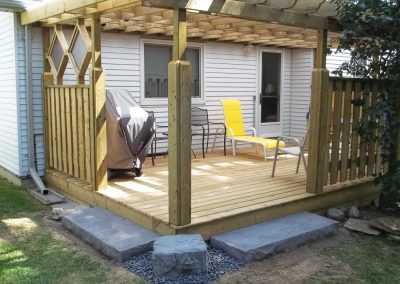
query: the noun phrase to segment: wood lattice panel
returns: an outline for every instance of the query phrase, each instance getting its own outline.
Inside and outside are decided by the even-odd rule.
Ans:
[[[91,59],[92,47],[92,43],[83,19],[77,19],[70,41],[68,43],[61,26],[62,25],[55,25],[51,43],[46,56],[50,64],[53,75],[57,80],[57,84],[61,84],[68,62],[71,62],[77,79],[77,84],[84,84],[84,77],[87,71]]]

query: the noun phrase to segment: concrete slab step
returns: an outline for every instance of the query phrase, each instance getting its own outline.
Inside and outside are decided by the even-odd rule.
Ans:
[[[337,222],[327,218],[312,213],[304,212],[296,214],[244,228],[218,235],[212,237],[210,241],[212,247],[223,250],[228,254],[245,262],[259,260],[282,251],[289,250],[308,242],[334,234],[337,230]]]
[[[130,221],[99,208],[92,208],[84,206],[79,206],[74,209],[66,211],[62,219],[62,223],[64,227],[109,257],[118,261],[122,262],[127,260],[133,256],[141,253],[152,248],[153,241],[159,237],[159,235]]]

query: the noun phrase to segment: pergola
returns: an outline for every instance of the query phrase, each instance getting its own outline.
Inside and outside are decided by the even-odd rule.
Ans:
[[[328,43],[328,34],[333,38],[340,36],[341,29],[335,18],[335,6],[328,0],[200,0],[79,0],[73,1],[55,0],[21,13],[21,23],[25,25],[39,23],[44,27],[55,26],[55,35],[51,42],[47,32],[44,38],[47,57],[44,79],[50,98],[54,92],[65,92],[61,89],[57,91],[57,87],[62,85],[62,78],[66,63],[65,58],[73,53],[74,39],[70,45],[63,43],[64,53],[59,67],[52,65],[51,54],[57,35],[59,40],[63,38],[61,34],[61,25],[75,25],[75,37],[78,33],[83,37],[87,47],[85,59],[81,64],[75,64],[77,79],[76,93],[84,81],[84,75],[91,60],[91,70],[89,93],[87,100],[90,117],[86,132],[91,142],[85,152],[90,164],[80,161],[85,157],[74,157],[78,166],[86,167],[82,174],[72,166],[69,170],[69,164],[61,165],[56,156],[62,157],[63,153],[58,153],[58,146],[48,151],[50,157],[47,165],[85,181],[87,187],[94,191],[104,188],[107,184],[106,167],[105,98],[104,73],[101,66],[101,56],[100,37],[101,31],[109,31],[173,37],[173,59],[168,65],[169,176],[169,222],[175,226],[182,226],[191,223],[191,157],[190,116],[191,98],[189,93],[191,66],[186,59],[187,39],[225,41],[260,45],[270,45],[297,48],[316,48],[315,59],[315,67],[312,73],[311,114],[309,141],[310,146],[306,189],[308,193],[318,194],[322,193],[329,166],[327,162],[328,148],[328,135],[324,135],[327,131],[332,98],[328,95],[333,92],[329,84],[329,73],[326,67],[326,51]],[[46,129],[47,141],[59,142],[54,138],[56,127],[52,130],[52,125],[48,125]],[[47,101],[46,109],[51,111],[53,100]],[[90,27],[90,34],[86,31],[86,27]],[[67,94],[72,97],[72,91]]]

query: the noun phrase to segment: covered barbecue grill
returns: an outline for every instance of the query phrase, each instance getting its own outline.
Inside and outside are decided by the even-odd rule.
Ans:
[[[113,171],[120,170],[125,170],[134,172],[136,176],[140,176],[142,172],[142,168],[153,139],[155,131],[154,126],[154,118],[141,108],[136,102],[132,94],[123,89],[109,89],[106,93],[106,111],[107,133],[107,165],[110,175]]]

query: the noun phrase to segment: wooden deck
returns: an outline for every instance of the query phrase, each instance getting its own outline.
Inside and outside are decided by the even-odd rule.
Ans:
[[[207,222],[235,214],[249,211],[255,208],[260,208],[275,204],[283,203],[293,199],[310,195],[305,192],[305,176],[304,169],[300,170],[299,174],[295,174],[297,158],[282,159],[278,162],[276,177],[271,178],[272,161],[266,162],[259,158],[242,155],[238,156],[218,156],[214,155],[205,159],[192,159],[192,224]],[[99,193],[122,202],[131,207],[164,222],[168,222],[168,171],[166,163],[159,158],[156,165],[145,168],[143,176],[133,179],[129,175],[111,179],[107,190],[100,191]]]
[[[257,154],[252,150],[240,150],[238,155],[234,157],[230,155],[224,156],[220,153],[209,153],[205,159],[200,158],[192,159],[192,217],[191,224],[183,226],[175,226],[168,223],[168,179],[167,158],[160,157],[156,158],[156,166],[152,167],[150,159],[146,162],[143,176],[136,178],[129,174],[123,174],[109,180],[107,189],[96,192],[87,189],[81,181],[50,170],[46,174],[47,181],[52,185],[68,195],[90,204],[101,207],[129,219],[161,234],[194,233],[201,233],[206,239],[212,235],[302,211],[316,211],[341,204],[355,203],[360,204],[367,204],[376,198],[380,189],[374,186],[370,178],[361,179],[345,183],[324,187],[324,193],[318,195],[307,193],[305,189],[306,179],[304,169],[301,164],[299,174],[295,174],[297,158],[286,158],[282,156],[278,162],[275,177],[271,178],[272,160],[265,162],[261,153]]]

